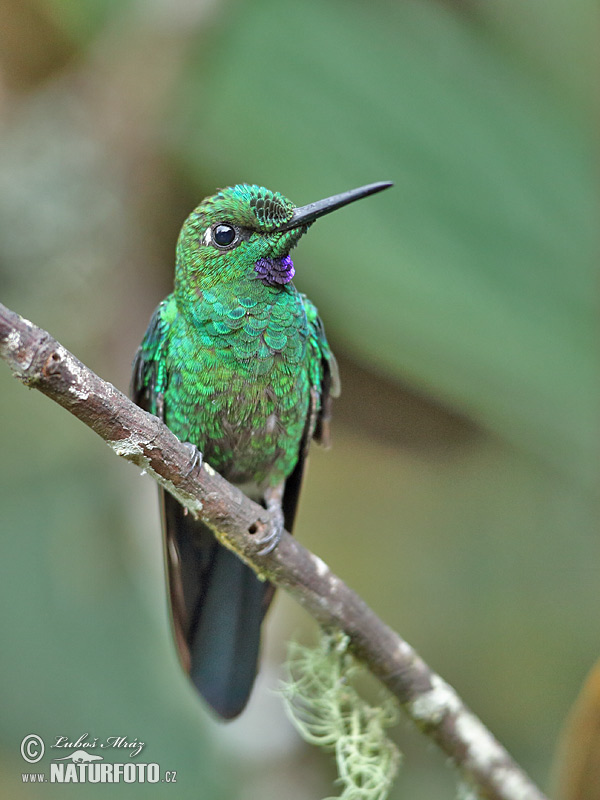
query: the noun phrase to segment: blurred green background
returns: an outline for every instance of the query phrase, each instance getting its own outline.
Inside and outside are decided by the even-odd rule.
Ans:
[[[584,676],[599,654],[599,545],[596,531],[599,379],[596,306],[599,204],[596,178],[597,66],[593,55],[598,9],[592,2],[462,0],[243,2],[239,0],[0,0],[0,300],[48,330],[102,376],[126,390],[131,360],[154,306],[170,290],[176,234],[187,211],[218,186],[244,181],[267,185],[301,204],[375,180],[394,180],[395,188],[316,224],[296,252],[297,285],[317,303],[341,365],[343,394],[335,406],[333,450],[313,452],[296,532],[452,684],[536,780],[548,788],[559,730]],[[273,692],[280,678],[286,638],[314,636],[313,622],[281,595],[266,625],[263,667],[250,706],[241,719],[227,726],[214,723],[178,668],[167,626],[155,486],[113,456],[94,435],[39,394],[25,390],[0,366],[0,606],[0,796],[20,799],[58,797],[281,798],[304,800],[335,794],[333,763],[298,740]],[[23,785],[19,744],[26,734],[76,737],[87,731],[91,737],[125,736],[146,742],[143,759],[178,772],[175,786],[62,787]],[[407,757],[392,796],[423,800],[455,797],[455,777],[441,756],[405,723],[393,734]]]

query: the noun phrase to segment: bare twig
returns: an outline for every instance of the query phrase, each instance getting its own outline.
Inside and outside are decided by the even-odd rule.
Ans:
[[[221,541],[240,555],[256,571],[290,593],[323,627],[342,630],[349,638],[351,651],[396,695],[407,714],[421,730],[438,744],[480,796],[494,800],[546,800],[543,795],[450,686],[430,669],[411,646],[377,617],[361,598],[332,573],[326,564],[286,532],[276,550],[265,556],[258,556],[260,537],[269,525],[263,509],[226,481],[207,464],[199,465],[184,446],[160,420],[140,409],[114,387],[97,376],[47,333],[0,304],[0,356],[8,363],[16,377],[26,385],[38,389],[80,419],[106,441],[117,454],[144,469],[195,515],[211,526]]]

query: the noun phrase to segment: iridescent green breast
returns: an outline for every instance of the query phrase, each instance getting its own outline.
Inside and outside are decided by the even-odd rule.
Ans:
[[[207,461],[232,482],[275,485],[290,474],[296,463],[310,402],[311,349],[309,345],[309,326],[302,299],[293,286],[266,291],[261,285],[261,297],[233,292],[228,297],[205,291],[195,302],[193,315],[183,313],[173,314],[169,331],[166,363],[169,376],[164,401],[165,421],[177,436],[198,446]]]

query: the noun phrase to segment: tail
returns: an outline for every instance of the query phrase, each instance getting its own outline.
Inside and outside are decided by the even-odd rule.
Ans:
[[[193,683],[210,706],[223,718],[229,719],[238,716],[246,705],[255,679],[260,646],[260,630],[262,621],[274,594],[274,587],[268,583],[259,581],[254,572],[233,553],[218,543],[213,533],[206,526],[184,513],[184,509],[168,493],[163,493],[164,524],[171,608],[174,632],[181,660]]]

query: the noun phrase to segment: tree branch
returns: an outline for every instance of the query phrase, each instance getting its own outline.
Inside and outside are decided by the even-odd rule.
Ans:
[[[267,556],[258,556],[260,537],[267,532],[269,522],[264,510],[205,464],[198,464],[190,452],[158,418],[141,410],[113,386],[97,376],[47,333],[0,304],[0,354],[21,382],[44,393],[95,431],[116,453],[146,471],[194,515],[210,525],[221,542],[235,551],[257,572],[291,594],[323,627],[342,630],[349,638],[351,651],[393,692],[412,721],[441,748],[480,795],[491,800],[546,800],[539,790],[479,720],[463,703],[452,687],[430,669],[409,644],[380,620],[361,598],[332,573],[325,563],[285,531],[279,546]]]

